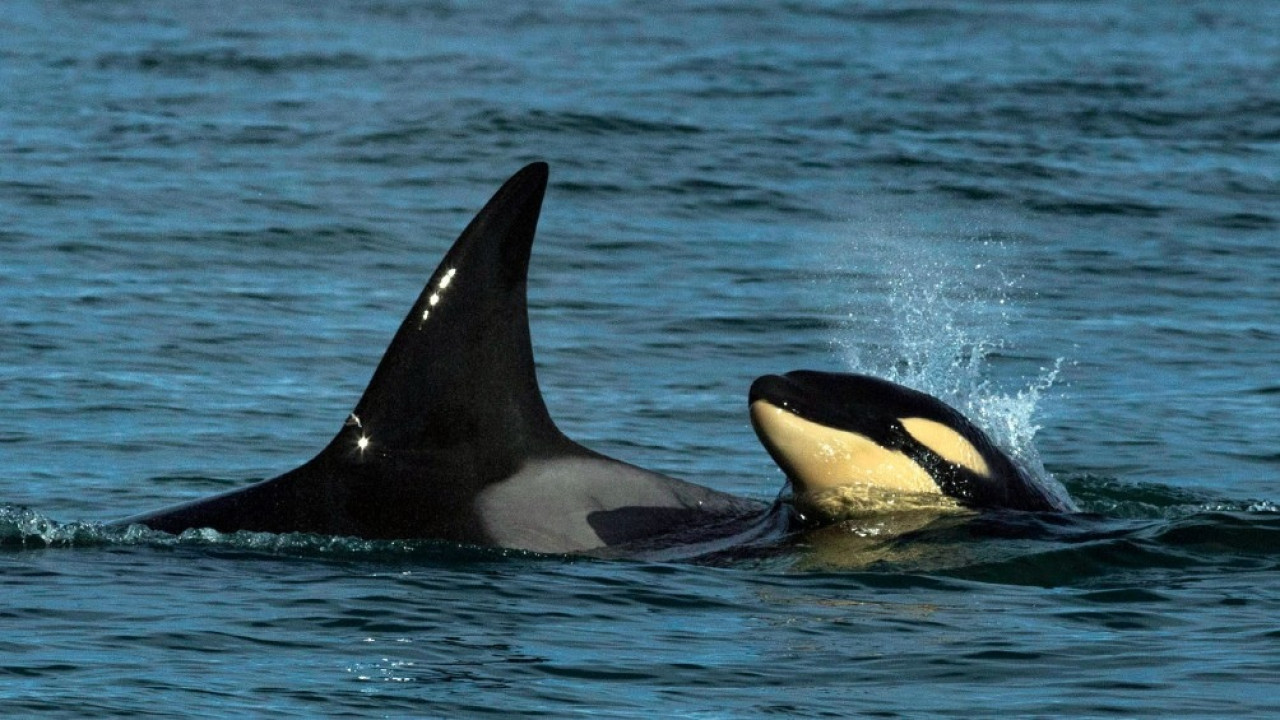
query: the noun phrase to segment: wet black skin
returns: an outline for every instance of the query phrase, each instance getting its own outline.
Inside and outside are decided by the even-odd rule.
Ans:
[[[1068,511],[1074,509],[1067,498],[1062,497],[1049,486],[1021,468],[978,428],[958,411],[933,396],[881,379],[865,375],[802,370],[757,378],[750,389],[749,402],[764,400],[811,422],[860,434],[888,449],[901,451],[929,473],[944,493],[967,507],[978,509],[1003,508],[1028,511]],[[982,456],[991,472],[987,478],[946,460],[913,438],[898,421],[904,418],[924,418],[950,427],[970,442]]]
[[[658,538],[669,534],[688,544],[691,530],[706,528],[715,536],[772,532],[768,505],[654,473],[595,453],[565,437],[552,421],[538,387],[529,330],[526,297],[527,269],[548,176],[547,165],[536,162],[517,173],[499,189],[452,246],[397,332],[362,397],[330,443],[309,462],[278,477],[245,488],[126,519],[119,524],[139,524],[175,534],[190,528],[310,533],[378,538],[426,538],[554,552],[577,552],[636,543],[659,548]]]

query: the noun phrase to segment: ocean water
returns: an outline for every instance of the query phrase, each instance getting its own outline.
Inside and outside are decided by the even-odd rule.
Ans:
[[[733,4],[380,2],[302,3],[18,2],[0,9],[0,707],[3,717],[920,717],[1272,717],[1280,675],[1280,324],[1280,6],[1249,2],[970,2]],[[589,560],[411,542],[196,532],[179,537],[103,529],[102,522],[272,476],[307,460],[342,424],[412,300],[469,217],[511,172],[535,158],[551,162],[552,177],[530,275],[531,322],[540,378],[550,410],[566,434],[603,453],[728,491],[769,500],[784,482],[748,427],[745,392],[755,376],[803,368],[874,372],[937,394],[967,410],[1009,449],[1061,481],[1083,510],[1074,516],[899,517],[839,525],[760,554],[683,563]]]

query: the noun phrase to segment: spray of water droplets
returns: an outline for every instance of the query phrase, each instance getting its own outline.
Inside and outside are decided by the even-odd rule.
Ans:
[[[999,361],[1017,357],[1010,340],[1018,281],[1003,271],[1000,256],[1008,252],[1002,243],[991,241],[973,242],[958,246],[903,237],[903,233],[890,233],[886,236],[857,238],[839,249],[829,266],[833,268],[841,321],[831,341],[849,371],[874,375],[934,395],[966,414],[1029,470],[1043,477],[1047,476],[1033,443],[1037,405],[1059,378],[1063,360],[1031,367],[1030,380],[1024,372],[1004,381],[1005,370],[1018,372],[1027,368],[1007,368]]]

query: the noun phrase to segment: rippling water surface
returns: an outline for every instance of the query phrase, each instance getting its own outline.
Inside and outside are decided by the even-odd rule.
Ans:
[[[1268,717],[1280,677],[1280,445],[1279,313],[1280,15],[1267,3],[791,3],[773,10],[728,3],[544,3],[532,10],[493,3],[184,3],[9,3],[0,18],[0,403],[0,709],[6,717],[403,717],[531,714],[645,717],[1056,715],[1082,717]],[[783,481],[747,426],[745,392],[754,376],[804,367],[878,372],[963,405],[1012,451],[1052,472],[1085,510],[1073,516],[898,517],[846,523],[767,552],[672,564],[549,558],[511,552],[317,537],[103,530],[101,522],[279,474],[325,444],[359,396],[394,329],[450,242],[503,178],[534,158],[551,162],[552,180],[531,270],[531,311],[540,382],[564,432],[601,452],[729,491],[768,500]]]

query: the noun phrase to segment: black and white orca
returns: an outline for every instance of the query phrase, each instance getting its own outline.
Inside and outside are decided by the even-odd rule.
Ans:
[[[588,553],[663,558],[692,557],[784,535],[799,522],[789,504],[742,498],[657,473],[593,452],[564,436],[550,417],[537,382],[529,328],[526,293],[530,253],[548,180],[548,166],[538,162],[521,169],[501,187],[454,242],[394,336],[363,395],[330,443],[307,463],[268,481],[119,521],[175,534],[190,529],[338,535],[377,539],[431,539],[550,553]],[[1032,510],[1059,509],[962,417],[930,397],[846,376],[793,373],[756,380],[751,391],[751,418],[766,447],[799,491],[872,477],[890,488],[931,488],[977,507],[1009,507]],[[825,469],[812,459],[813,448],[846,448],[850,457]]]
[[[827,493],[843,488],[859,487],[886,492],[885,497],[936,497],[966,508],[1062,512],[1075,510],[1068,496],[1053,482],[1030,473],[995,445],[988,436],[958,411],[933,396],[878,378],[858,374],[797,371],[758,378],[748,392],[751,421],[761,442],[791,482],[798,497]]]

